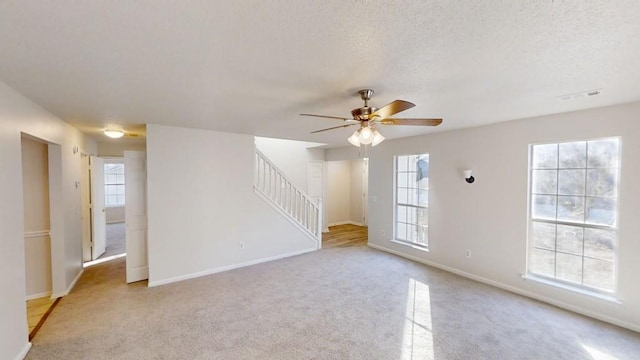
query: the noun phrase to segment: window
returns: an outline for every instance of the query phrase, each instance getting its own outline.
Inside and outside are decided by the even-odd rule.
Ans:
[[[105,206],[121,206],[125,204],[125,192],[124,169],[124,164],[112,163],[104,164],[105,190]]]
[[[536,145],[530,146],[530,215],[528,272],[571,285],[612,294],[615,290],[615,270],[617,235],[617,203],[620,143],[618,138]]]
[[[429,154],[422,154],[420,155],[403,155],[395,157],[395,232],[394,236],[395,240],[424,248],[428,248],[428,204],[429,182],[428,172],[429,168]]]

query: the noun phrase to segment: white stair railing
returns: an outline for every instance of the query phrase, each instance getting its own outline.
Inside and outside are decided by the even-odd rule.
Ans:
[[[322,205],[320,199],[315,200],[299,189],[263,154],[256,148],[254,187],[255,192],[265,199],[269,203],[278,210],[289,220],[317,242],[318,249],[321,247],[322,237]]]

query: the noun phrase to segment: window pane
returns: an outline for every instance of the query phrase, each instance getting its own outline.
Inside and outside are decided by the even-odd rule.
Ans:
[[[593,287],[608,291],[614,291],[614,278],[615,280],[613,262],[604,260],[585,258],[584,261],[584,284]]]
[[[422,178],[416,183],[418,188],[423,189],[428,189],[429,187],[429,179],[427,178]]]
[[[407,174],[406,172],[402,172],[397,174],[397,186],[400,187],[408,187]]]
[[[593,257],[606,260],[614,260],[615,254],[615,240],[616,236],[614,231],[610,230],[593,229],[585,228],[584,251],[585,256]]]
[[[582,284],[582,256],[560,253],[556,253],[556,278],[575,283]]]
[[[547,168],[557,168],[558,162],[558,144],[548,144],[546,145],[534,145],[532,153],[532,166],[534,169]]]
[[[585,195],[585,170],[559,170],[558,177],[558,194],[563,195]]]
[[[408,190],[405,188],[398,188],[397,202],[403,204],[407,204],[408,202]]]
[[[584,197],[566,196],[558,196],[558,210],[557,219],[561,221],[578,222],[584,222]]]
[[[417,208],[413,207],[409,207],[407,210],[407,223],[415,224],[417,220]]]
[[[561,225],[557,225],[557,251],[567,252],[579,255],[582,255],[583,249],[583,228],[579,227]]]
[[[617,178],[617,169],[613,168],[603,168],[599,169],[591,169],[587,170],[587,190],[586,195],[591,196],[616,196]]]
[[[417,172],[417,166],[418,156],[416,155],[409,155],[408,158],[408,171],[415,172]]]
[[[532,246],[538,248],[544,248],[552,250],[556,249],[555,248],[555,237],[556,225],[547,223],[536,222],[532,222],[531,227],[532,242]]]
[[[529,269],[534,273],[551,277],[555,277],[555,253],[552,251],[533,248],[530,253]]]
[[[586,168],[586,142],[582,141],[583,142],[579,142],[563,143],[559,144],[559,168]]]
[[[532,206],[532,217],[542,219],[556,219],[556,196],[542,195],[533,195]]]
[[[417,232],[416,227],[415,225],[407,224],[407,238],[406,240],[411,242],[415,242],[417,238]]]
[[[608,225],[614,225],[616,218],[615,213],[616,203],[615,199],[611,198],[587,198],[586,206],[587,216],[586,222],[591,224]]]
[[[399,172],[408,170],[408,158],[405,156],[398,156],[397,159],[397,169]]]
[[[427,207],[428,205],[428,190],[426,189],[418,189],[418,200],[417,205]]]
[[[426,158],[420,158],[417,160],[416,167],[417,168],[416,181],[420,182],[423,179],[428,179],[428,172],[429,168],[428,157]]]
[[[417,229],[417,233],[416,240],[417,243],[425,246],[428,245],[427,236],[427,227],[418,226],[416,229]]]
[[[417,211],[417,224],[423,226],[428,226],[428,210],[426,209],[418,208]]]
[[[558,190],[557,187],[557,170],[532,170],[532,192],[538,194],[556,194]]]
[[[398,223],[399,222],[407,222],[407,208],[408,207],[399,205],[398,207],[397,205],[397,211],[396,215]]]
[[[399,240],[408,240],[407,237],[407,231],[406,224],[402,223],[398,223],[397,226],[396,234],[396,238]]]
[[[588,154],[587,163],[589,168],[614,167],[618,167],[618,139],[604,139],[606,140],[589,141],[587,148]]]

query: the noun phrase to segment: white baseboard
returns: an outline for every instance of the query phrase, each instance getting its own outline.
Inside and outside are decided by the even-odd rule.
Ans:
[[[51,295],[51,299],[67,296],[75,286],[77,282],[80,278],[82,275],[85,269],[81,269],[80,271],[71,283],[64,292],[60,293],[55,293]]]
[[[15,360],[22,360],[25,358],[29,351],[32,345],[30,342],[27,342],[27,343],[24,347],[20,353],[19,352],[15,358]]]
[[[148,287],[153,287],[186,280],[200,277],[217,273],[267,262],[276,260],[288,257],[295,256],[315,251],[318,249],[314,247],[314,248],[307,249],[260,259],[250,261],[242,263],[219,267],[199,272],[179,276],[161,280],[148,282]]]
[[[368,242],[368,246],[372,248],[386,252],[436,268],[476,281],[490,285],[498,288],[543,302],[577,313],[599,320],[638,332],[640,332],[640,326],[624,321],[594,312],[583,308],[534,293],[479,276],[417,257],[400,252],[386,247]]]
[[[366,226],[365,224],[353,221],[342,221],[340,222],[336,222],[328,224],[328,227],[334,226],[343,225],[349,224],[359,226]],[[327,230],[328,232],[328,229]]]
[[[24,298],[28,301],[29,300],[31,300],[46,297],[51,295],[52,293],[52,291],[45,291],[47,292],[44,292],[28,295]]]

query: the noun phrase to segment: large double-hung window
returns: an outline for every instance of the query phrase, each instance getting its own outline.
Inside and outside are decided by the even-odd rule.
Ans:
[[[614,293],[616,284],[617,208],[618,191],[620,142],[618,138],[533,145],[530,146],[529,242],[528,273],[556,282],[605,293]]]
[[[395,161],[395,223],[394,236],[395,240],[412,245],[424,248],[428,248],[428,216],[429,196],[429,154],[420,154],[418,155],[404,155],[396,156]]]

